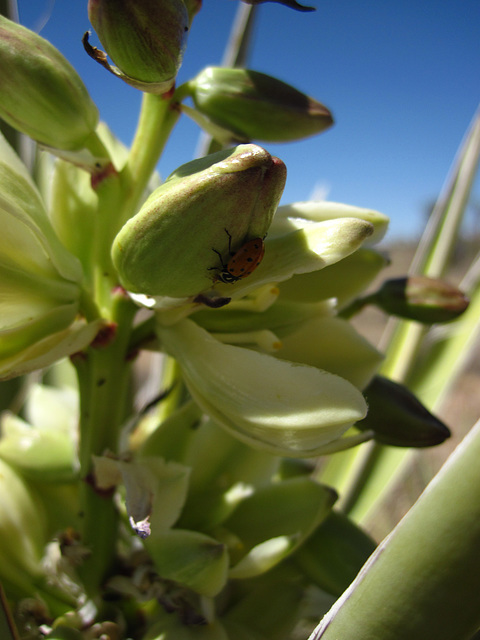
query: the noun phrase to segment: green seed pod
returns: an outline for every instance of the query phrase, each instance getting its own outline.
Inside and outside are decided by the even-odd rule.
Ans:
[[[192,99],[197,110],[217,126],[230,131],[241,141],[256,140],[274,142],[285,142],[305,138],[322,132],[334,123],[330,112],[325,106],[278,79],[253,70],[213,67],[209,67],[204,70],[190,83]]]
[[[133,3],[129,0],[89,0],[88,5],[89,19],[106,51],[117,67],[110,66],[106,60],[105,53],[91,46],[83,39],[87,53],[116,75],[129,84],[146,92],[161,94],[167,92],[173,85],[182,61],[189,25],[189,14],[183,0],[137,0]]]
[[[286,170],[283,162],[260,147],[253,145],[241,145],[234,149],[225,150],[181,166],[147,200],[138,214],[128,221],[117,235],[112,248],[112,259],[120,275],[122,284],[131,291],[155,296],[183,297],[195,295],[212,287],[221,270],[220,255],[224,261],[229,259],[229,250],[236,251],[252,238],[261,239],[266,234],[284,187]]]
[[[13,127],[26,134],[40,143],[56,149],[69,150],[78,150],[84,148],[86,140],[95,130],[98,120],[98,111],[82,81],[74,69],[57,49],[46,40],[26,28],[0,16],[0,116]]]

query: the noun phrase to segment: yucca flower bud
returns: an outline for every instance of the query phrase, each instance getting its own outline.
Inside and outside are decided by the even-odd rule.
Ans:
[[[232,133],[234,138],[240,141],[257,140],[271,142],[284,142],[305,138],[322,132],[333,124],[333,119],[329,110],[324,105],[287,84],[275,78],[253,70],[215,67],[208,67],[189,83],[190,94],[197,110],[217,126]]]
[[[13,127],[26,134],[43,145],[62,150],[78,150],[84,147],[87,139],[95,130],[98,120],[98,111],[82,81],[74,69],[57,49],[44,38],[0,15],[0,116]]]
[[[427,324],[452,321],[463,313],[470,302],[463,292],[442,280],[419,276],[401,278],[387,280],[372,297],[371,302],[389,314],[395,315]]]
[[[386,445],[406,447],[424,447],[437,445],[442,443],[450,436],[450,432],[446,425],[428,411],[415,395],[404,386],[382,376],[375,376],[364,392],[369,405],[368,416],[354,426],[364,431],[372,429],[376,441]]]
[[[118,67],[113,67],[107,62],[105,53],[89,45],[85,36],[84,45],[89,55],[127,83],[146,92],[161,94],[167,92],[173,85],[182,61],[189,25],[189,14],[183,0],[137,0],[133,2],[129,0],[88,0],[88,13],[90,21],[107,53]],[[195,7],[190,7],[192,14]]]
[[[235,251],[250,239],[263,238],[266,234],[284,188],[286,173],[284,163],[256,145],[241,145],[236,148],[222,151],[188,163],[177,169],[164,184],[152,193],[139,212],[125,224],[115,239],[112,250],[113,261],[120,274],[122,284],[130,291],[151,295],[178,297],[192,296],[212,287],[222,267],[221,260],[228,261],[230,252]]]

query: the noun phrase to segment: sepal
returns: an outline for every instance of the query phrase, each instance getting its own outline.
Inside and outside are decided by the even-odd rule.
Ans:
[[[82,270],[79,261],[59,241],[48,218],[40,195],[25,167],[4,139],[0,136],[0,223],[2,230],[0,245],[0,292],[3,302],[0,329],[0,378],[12,377],[47,366],[56,360],[81,350],[92,341],[102,326],[101,319],[90,323],[76,317],[80,309]]]
[[[182,465],[172,462],[165,462],[162,458],[145,456],[130,462],[118,460],[106,456],[102,457],[95,456],[94,461],[95,485],[99,490],[111,490],[119,484],[123,484],[125,488],[125,505],[130,524],[135,532],[144,539],[152,535],[156,536],[170,528],[177,521],[186,498],[188,487],[189,469]]]

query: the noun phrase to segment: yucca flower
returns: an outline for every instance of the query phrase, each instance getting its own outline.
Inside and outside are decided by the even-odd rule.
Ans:
[[[77,258],[67,251],[57,238],[48,218],[41,196],[23,164],[2,136],[0,140],[0,220],[2,231],[0,242],[0,288],[2,303],[0,331],[0,378],[6,378],[44,367],[59,359],[82,349],[92,341],[101,327],[101,321],[88,322],[79,315],[80,301],[82,294],[82,268]]]

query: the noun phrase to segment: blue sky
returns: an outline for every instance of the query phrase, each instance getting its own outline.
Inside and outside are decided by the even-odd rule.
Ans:
[[[319,136],[292,144],[265,145],[271,153],[280,157],[287,164],[288,176],[283,202],[309,199],[314,191],[326,193],[327,199],[377,209],[391,217],[390,239],[419,235],[429,203],[438,195],[458,147],[480,101],[480,2],[476,0],[402,0],[398,2],[345,0],[309,0],[317,12],[299,13],[277,4],[265,3],[259,9],[249,67],[278,77],[326,104],[334,114],[336,126]],[[127,145],[132,141],[140,102],[140,93],[112,76],[84,54],[80,37],[88,29],[87,0],[18,0],[21,23],[36,30],[49,16],[40,33],[56,45],[80,73],[100,110],[101,116]],[[208,64],[219,64],[237,6],[237,0],[204,0],[203,8],[195,19],[178,82],[186,81]],[[184,117],[170,140],[159,166],[163,176],[194,157],[199,129]],[[476,181],[473,200],[480,204],[480,179]],[[92,34],[91,43],[99,46],[98,38]]]

